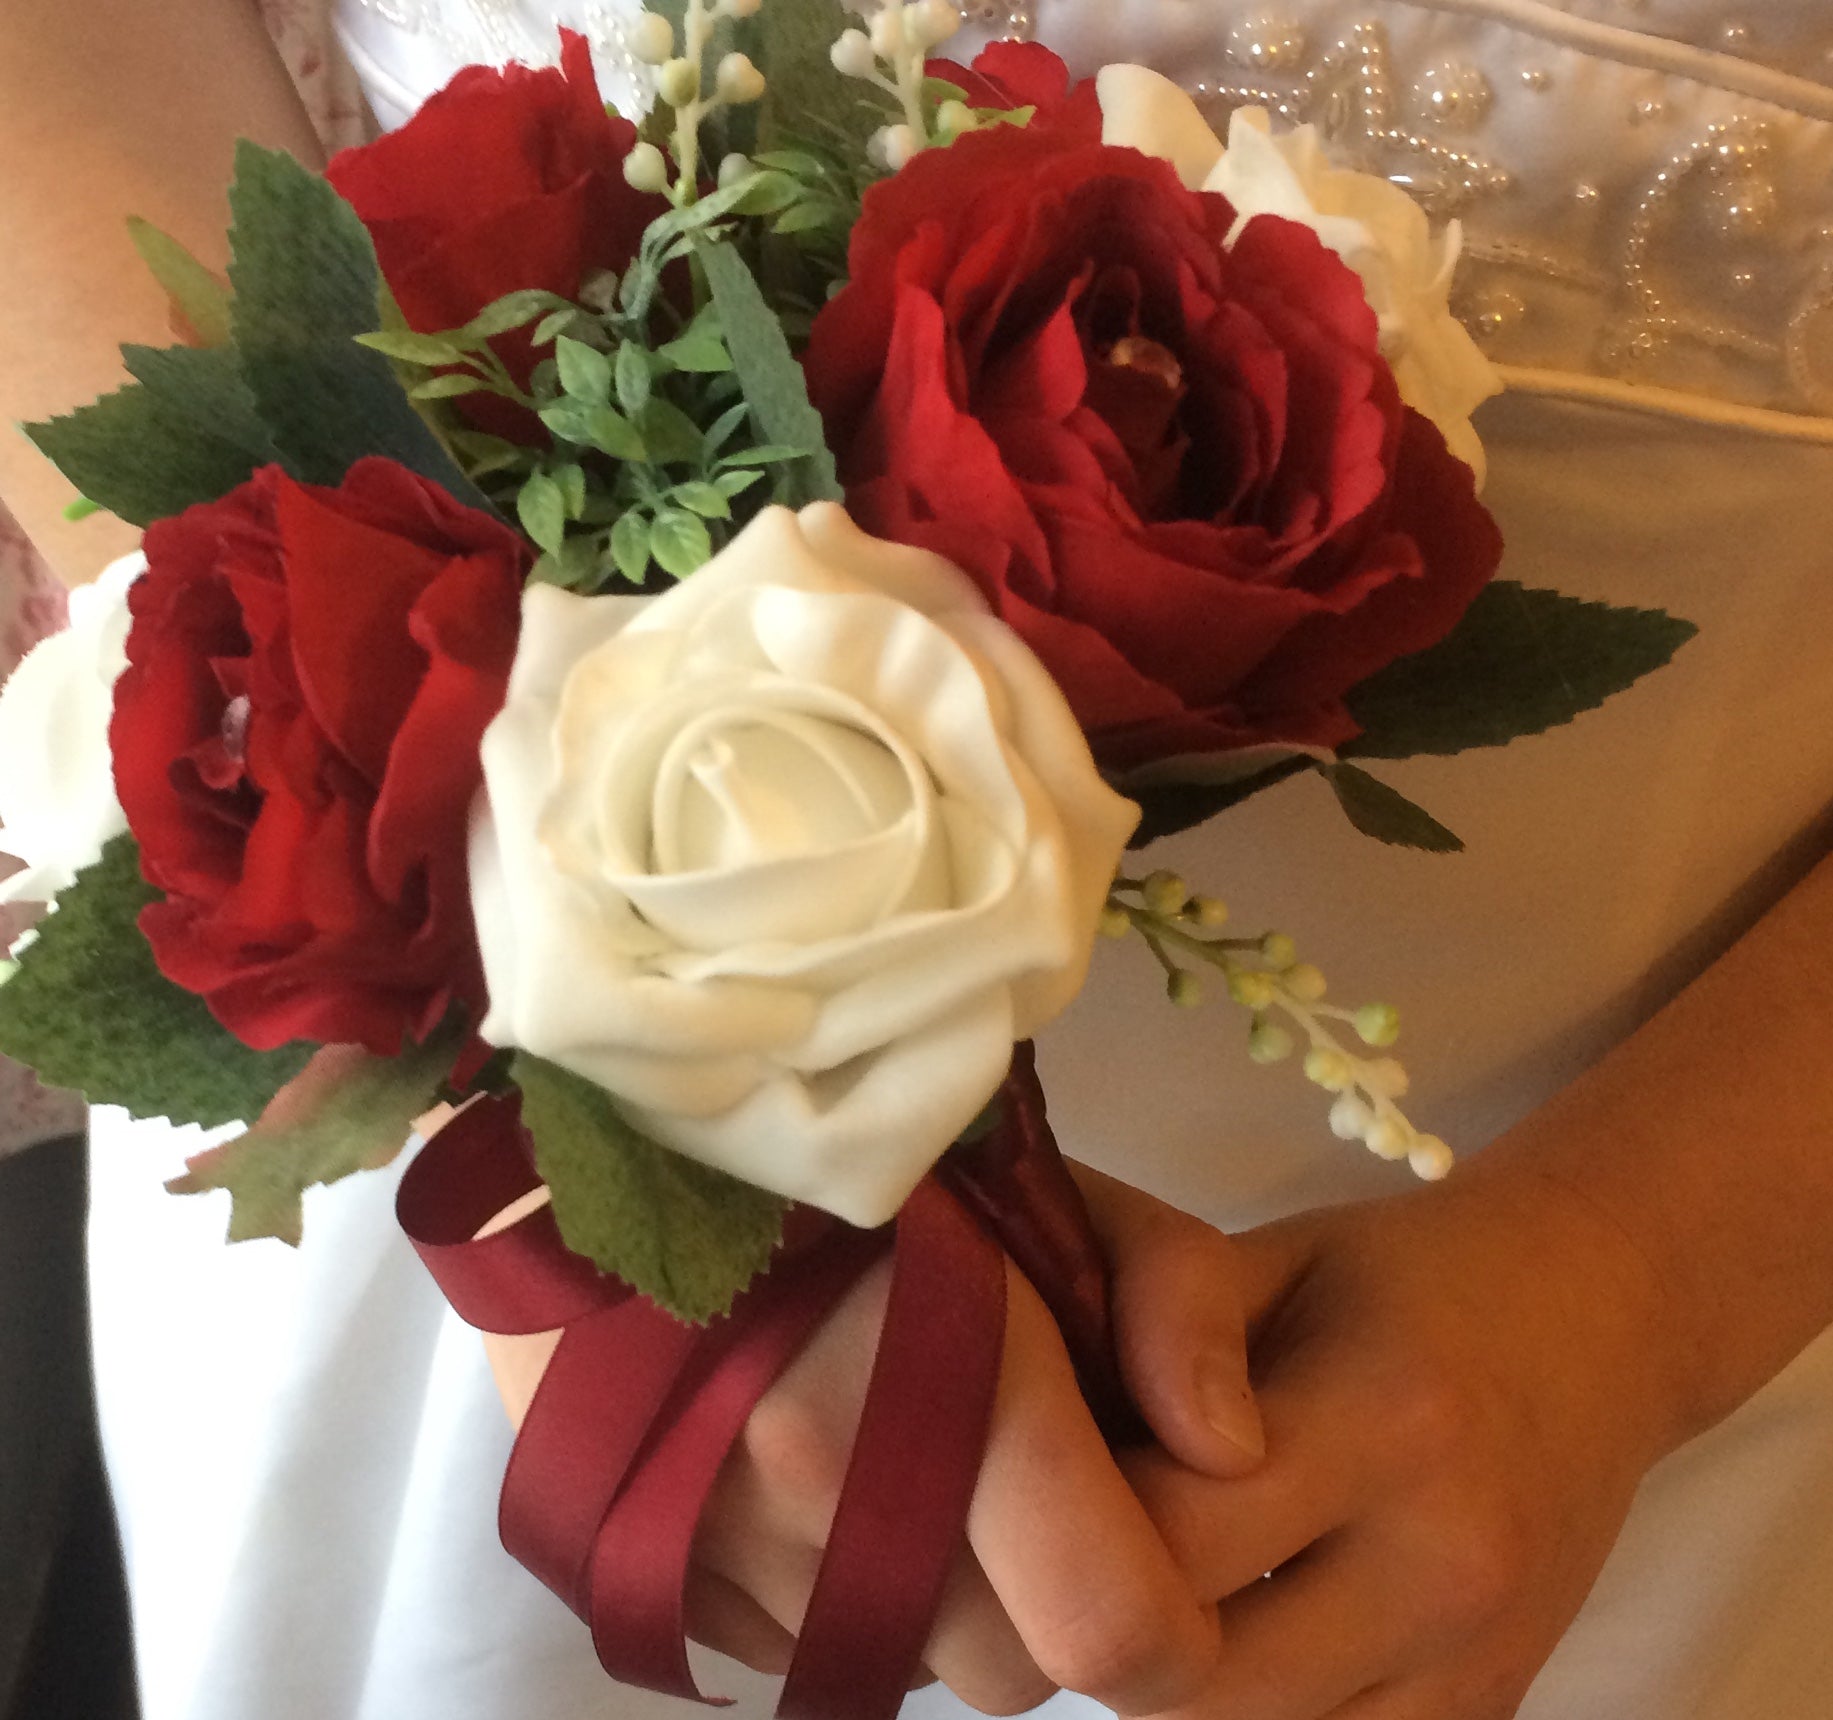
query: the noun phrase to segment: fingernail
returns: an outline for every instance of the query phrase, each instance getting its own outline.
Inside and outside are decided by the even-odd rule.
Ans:
[[[1197,1403],[1206,1420],[1218,1435],[1257,1461],[1265,1456],[1265,1433],[1249,1385],[1243,1380],[1239,1367],[1216,1355],[1200,1356],[1196,1364],[1195,1385]]]

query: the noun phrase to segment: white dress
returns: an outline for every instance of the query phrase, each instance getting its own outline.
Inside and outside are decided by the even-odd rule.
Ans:
[[[1473,260],[1461,306],[1513,386],[1478,416],[1513,579],[1685,614],[1702,629],[1669,670],[1569,728],[1495,753],[1395,767],[1392,778],[1467,840],[1455,859],[1384,850],[1350,833],[1319,783],[1299,780],[1167,848],[1165,858],[1232,901],[1239,921],[1290,928],[1347,993],[1401,1004],[1418,1122],[1473,1150],[1595,1058],[1721,949],[1826,847],[1833,761],[1833,6],[1817,0],[1279,0],[1015,0],[998,27],[1036,31],[1084,69],[1122,57],[1155,64],[1220,105],[1255,99],[1321,124],[1343,159],[1403,176],[1467,222]],[[100,1125],[92,1264],[104,1437],[121,1504],[150,1720],[543,1720],[690,1712],[602,1682],[583,1629],[495,1547],[493,1495],[510,1442],[473,1336],[453,1322],[391,1224],[391,1176],[363,1177],[310,1202],[305,1250],[217,1248],[221,1212],[158,1193],[183,1144]],[[1594,1593],[1523,1710],[1530,1720],[1816,1720],[1833,1707],[1833,1337],[1825,1338],[1727,1422],[1652,1473]],[[1053,1116],[1068,1149],[1228,1226],[1382,1187],[1403,1175],[1329,1139],[1312,1088],[1237,1057],[1238,1024],[1222,1012],[1171,1012],[1149,959],[1107,948],[1089,991],[1042,1045]],[[508,0],[345,0],[342,33],[381,117],[396,121],[463,59],[541,54],[554,7]],[[613,7],[580,0],[559,10],[594,39],[610,94],[630,77]],[[1151,1037],[1153,1079],[1116,1081],[1112,1058]],[[721,1664],[713,1682],[766,1712],[769,1688]],[[960,1712],[945,1694],[927,1693],[907,1713]]]

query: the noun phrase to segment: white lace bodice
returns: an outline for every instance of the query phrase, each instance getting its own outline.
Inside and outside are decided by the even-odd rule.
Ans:
[[[1833,417],[1833,7],[1820,0],[1241,0],[966,0],[969,18],[986,33],[1041,33],[1081,70],[1123,57],[1168,70],[1220,113],[1248,101],[1320,126],[1345,163],[1383,172],[1418,191],[1437,213],[1461,217],[1469,238],[1458,308],[1493,358],[1505,364],[1651,385],[1784,413]],[[612,100],[638,98],[645,77],[622,41],[628,0],[342,0],[342,32],[385,122],[398,118],[463,60],[552,59],[557,20],[582,28],[592,40]]]

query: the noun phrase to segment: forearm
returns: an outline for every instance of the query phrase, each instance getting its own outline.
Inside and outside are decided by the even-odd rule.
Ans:
[[[124,381],[116,349],[123,341],[170,344],[164,301],[132,251],[124,223],[129,214],[141,214],[220,267],[234,139],[246,135],[315,161],[318,146],[251,0],[86,0],[81,4],[15,6],[9,11],[0,58],[0,160],[16,165],[0,178],[0,408],[0,495],[61,574],[74,584],[128,546],[133,535],[111,519],[66,523],[61,512],[74,493],[12,424],[72,408]]]
[[[1593,1070],[1480,1156],[1467,1173],[1473,1183],[1499,1184],[1505,1193],[1532,1183],[1569,1193],[1627,1238],[1647,1262],[1657,1283],[1660,1337],[1670,1394],[1672,1443],[1698,1433],[1737,1406],[1833,1319],[1833,1114],[1821,1076],[1833,1031],[1833,864],[1823,864],[1706,974]]]

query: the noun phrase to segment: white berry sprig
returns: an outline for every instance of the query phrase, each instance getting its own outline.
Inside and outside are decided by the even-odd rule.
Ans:
[[[1399,1036],[1399,1012],[1384,1002],[1347,1008],[1326,1002],[1327,980],[1314,964],[1299,961],[1293,939],[1280,931],[1249,938],[1214,935],[1228,920],[1227,906],[1214,897],[1193,893],[1177,873],[1161,870],[1141,879],[1117,878],[1102,912],[1102,931],[1118,939],[1137,932],[1165,971],[1167,996],[1182,1008],[1202,1003],[1204,987],[1192,961],[1220,971],[1229,998],[1250,1012],[1248,1055],[1259,1064],[1285,1060],[1299,1047],[1294,1027],[1307,1043],[1301,1065],[1307,1078],[1333,1096],[1328,1125],[1340,1139],[1361,1141],[1382,1159],[1406,1160],[1421,1179],[1438,1180],[1450,1171],[1453,1155],[1444,1140],[1416,1129],[1397,1104],[1409,1081],[1402,1063],[1390,1056],[1365,1057],[1345,1044],[1327,1023],[1346,1023],[1363,1045],[1383,1051]]]
[[[700,126],[720,108],[751,104],[762,98],[768,88],[764,76],[746,54],[734,50],[721,56],[713,72],[711,93],[706,93],[705,58],[719,20],[755,16],[764,0],[688,0],[678,43],[674,23],[655,12],[642,12],[628,29],[627,40],[633,57],[653,67],[656,96],[672,110],[675,124],[669,146],[675,171],[671,180],[668,160],[652,142],[638,142],[624,159],[624,176],[635,189],[669,196],[678,207],[695,201],[700,165]],[[736,175],[722,162],[720,179],[728,181]]]
[[[893,172],[900,170],[917,152],[933,143],[946,142],[979,124],[977,117],[962,101],[944,102],[936,113],[933,125],[924,113],[923,92],[928,54],[962,27],[960,14],[949,0],[888,0],[872,13],[866,29],[850,28],[839,36],[829,52],[833,66],[844,76],[866,82],[895,98],[904,118],[880,128],[867,143],[872,164]]]

